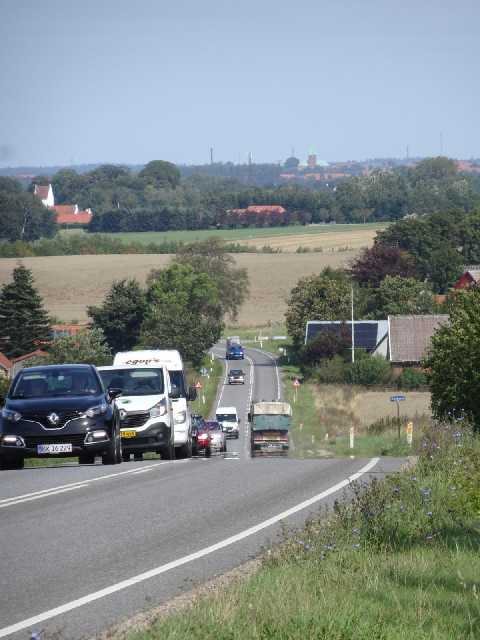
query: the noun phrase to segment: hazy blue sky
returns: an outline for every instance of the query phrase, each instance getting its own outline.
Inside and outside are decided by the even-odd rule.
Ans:
[[[249,152],[256,163],[283,161],[292,154],[304,161],[312,144],[319,158],[331,161],[407,156],[445,156],[463,159],[480,156],[480,0],[39,0],[0,0],[0,167],[85,164],[90,163],[146,163],[157,158],[181,164],[209,163],[211,147],[214,161],[245,163]]]

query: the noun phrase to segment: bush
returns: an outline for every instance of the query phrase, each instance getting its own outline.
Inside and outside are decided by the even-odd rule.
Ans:
[[[426,385],[426,378],[425,374],[418,370],[413,367],[408,367],[403,370],[403,372],[398,376],[397,380],[398,384],[403,388],[408,389],[417,389],[422,385]]]
[[[372,386],[378,384],[386,384],[392,381],[393,373],[389,362],[380,356],[374,356],[350,363],[346,366],[345,377],[348,382],[364,386]]]
[[[330,359],[324,359],[314,370],[314,376],[318,383],[329,384],[341,384],[345,382],[345,374],[346,366],[342,357],[338,354]]]

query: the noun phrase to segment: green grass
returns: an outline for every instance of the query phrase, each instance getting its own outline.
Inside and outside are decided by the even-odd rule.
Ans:
[[[430,425],[418,450],[419,460],[416,467],[393,474],[382,481],[373,480],[369,486],[357,483],[331,508],[325,507],[310,515],[299,530],[283,526],[269,548],[261,552],[262,568],[251,577],[207,597],[199,598],[194,606],[180,614],[157,620],[149,630],[128,635],[128,640],[179,639],[242,640],[246,638],[272,639],[397,640],[433,640],[472,639],[480,637],[480,564],[479,541],[480,515],[480,443],[478,437],[472,436],[468,424]]]
[[[277,236],[307,234],[314,234],[330,232],[335,232],[339,233],[361,229],[385,229],[388,223],[366,223],[364,224],[345,224],[314,226],[299,226],[218,230],[177,231],[159,232],[128,232],[105,234],[109,237],[120,239],[124,242],[155,243],[161,243],[165,241],[190,243],[196,241],[202,241],[212,236],[219,237],[227,241],[240,243],[250,239]],[[64,230],[60,232],[66,235],[74,233],[85,233],[78,230]]]

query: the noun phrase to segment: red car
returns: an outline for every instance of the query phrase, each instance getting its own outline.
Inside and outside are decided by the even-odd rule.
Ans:
[[[199,451],[204,451],[206,457],[211,457],[211,442],[210,429],[208,425],[201,414],[194,414],[193,418],[196,424],[198,432],[198,447]]]

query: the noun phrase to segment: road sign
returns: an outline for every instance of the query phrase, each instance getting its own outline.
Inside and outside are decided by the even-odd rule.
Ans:
[[[405,396],[392,396],[391,398],[390,396],[390,401],[393,402],[405,401]]]
[[[198,389],[203,388],[203,386],[199,380],[198,380],[196,384],[195,383],[195,388]]]
[[[201,369],[201,374],[202,376],[206,376],[207,374],[207,370],[205,367]]]
[[[293,383],[294,388],[295,387],[299,387],[300,385],[300,383],[298,379],[295,379]]]

